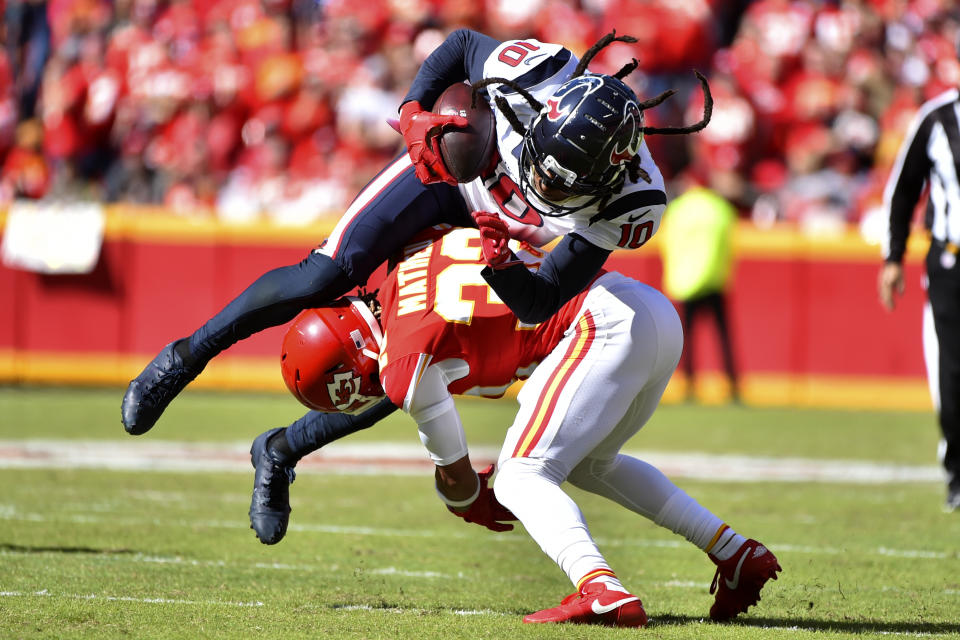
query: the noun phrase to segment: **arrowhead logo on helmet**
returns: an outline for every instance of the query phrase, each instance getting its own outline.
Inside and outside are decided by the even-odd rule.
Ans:
[[[338,373],[333,376],[333,381],[326,384],[332,404],[340,411],[348,409],[356,399],[363,398],[359,392],[361,381],[360,377],[355,375],[353,371],[343,373]]]
[[[295,318],[283,340],[281,359],[281,369],[286,386],[301,403],[312,409],[329,412],[358,413],[383,398],[384,393],[378,377],[379,371],[377,359],[383,340],[380,326],[373,314],[359,298],[347,297],[336,301],[325,307],[305,310]]]

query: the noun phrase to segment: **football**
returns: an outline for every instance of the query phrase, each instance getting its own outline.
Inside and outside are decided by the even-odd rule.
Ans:
[[[461,183],[469,182],[475,179],[489,166],[496,151],[496,128],[493,113],[486,100],[482,96],[478,96],[476,107],[471,107],[471,87],[464,83],[457,83],[447,88],[438,98],[432,112],[443,115],[461,115],[467,118],[468,124],[467,128],[445,127],[438,140],[438,149],[444,164],[453,176]]]

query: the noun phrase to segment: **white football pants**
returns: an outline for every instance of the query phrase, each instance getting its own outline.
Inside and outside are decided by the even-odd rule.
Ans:
[[[683,341],[681,323],[673,306],[658,290],[616,273],[605,274],[591,287],[581,311],[562,340],[525,383],[519,395],[520,409],[506,436],[499,458],[495,489],[496,498],[517,516],[534,540],[565,571],[577,588],[582,577],[609,567],[593,541],[581,511],[559,485],[566,480],[583,489],[608,498],[680,534],[703,549],[723,522],[708,512],[651,465],[618,452],[625,442],[640,430],[654,412],[680,358]]]

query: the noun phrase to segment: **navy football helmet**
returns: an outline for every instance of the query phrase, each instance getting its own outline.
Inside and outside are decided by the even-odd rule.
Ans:
[[[620,190],[626,177],[626,166],[639,151],[643,135],[644,118],[636,95],[624,82],[610,75],[584,75],[567,80],[553,95],[526,131],[520,155],[520,179],[525,199],[543,215],[562,216],[595,204],[605,197]]]

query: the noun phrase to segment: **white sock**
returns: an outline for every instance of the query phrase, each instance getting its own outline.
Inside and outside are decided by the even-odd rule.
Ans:
[[[707,550],[720,527],[724,524],[722,520],[703,507],[695,500],[678,488],[669,498],[655,518],[656,523],[682,535],[692,543],[702,550]]]
[[[627,593],[627,591],[620,582],[616,576],[604,575],[589,581],[588,584],[605,584],[609,590]]]
[[[537,544],[568,576],[573,584],[579,589],[585,581],[589,581],[591,573],[600,572],[610,575],[616,583],[612,587],[623,591],[606,561],[593,540],[579,507],[559,486],[559,481],[544,462],[523,458],[512,458],[500,465],[495,484],[495,494],[500,502],[514,513]]]
[[[737,533],[731,528],[726,525],[723,525],[716,536],[716,541],[709,548],[703,549],[720,561],[726,560],[733,556],[741,547],[746,541],[745,537]]]
[[[699,548],[723,560],[733,555],[746,539],[727,526],[724,522],[678,487],[656,468],[644,461],[619,453],[612,461],[586,460],[577,467],[568,479],[580,488],[608,498],[652,520],[657,524],[683,536]]]

